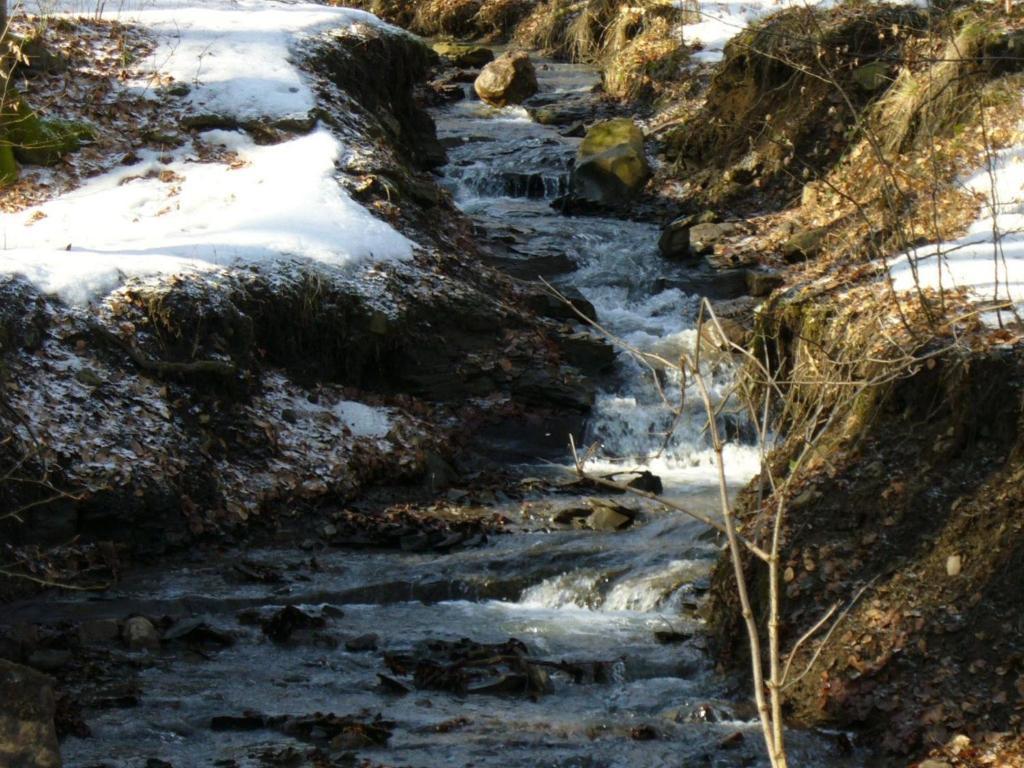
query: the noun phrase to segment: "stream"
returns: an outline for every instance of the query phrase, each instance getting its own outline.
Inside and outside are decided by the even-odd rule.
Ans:
[[[92,736],[67,738],[62,746],[66,765],[75,768],[307,765],[279,759],[284,747],[304,754],[309,742],[265,727],[212,730],[212,718],[252,711],[276,715],[380,713],[395,725],[387,746],[361,746],[335,765],[482,766],[622,767],[767,766],[749,699],[715,672],[696,615],[718,549],[687,516],[632,499],[622,501],[638,510],[637,522],[625,531],[545,530],[535,523],[549,508],[581,502],[536,491],[521,501],[498,495],[493,506],[523,532],[493,537],[486,545],[442,554],[335,550],[269,549],[227,552],[218,563],[196,554],[175,564],[132,573],[102,596],[54,596],[38,607],[52,622],[145,615],[194,616],[236,637],[231,647],[201,653],[120,651],[139,692],[131,708],[116,705],[123,681],[102,680],[83,709]],[[699,295],[735,295],[726,277],[659,259],[655,225],[592,217],[562,217],[550,203],[566,189],[570,161],[578,141],[532,121],[521,107],[496,110],[468,98],[434,112],[439,134],[450,150],[443,181],[486,238],[500,244],[503,266],[523,277],[542,275],[563,288],[576,288],[594,305],[602,324],[635,347],[672,356],[692,342]],[[602,445],[595,469],[647,467],[664,480],[666,496],[713,515],[716,489],[700,406],[695,399],[668,440],[672,417],[637,364],[620,352],[617,370],[602,381],[587,438]],[[381,686],[384,652],[403,653],[432,641],[466,638],[482,643],[522,640],[533,659],[601,663],[602,675],[582,682],[552,671],[549,692],[541,696],[415,690],[401,696]],[[284,605],[297,605],[325,619],[326,632],[342,642],[336,647],[317,638],[281,645],[269,641],[250,616],[270,616]],[[793,731],[788,737],[791,766],[859,766],[833,735]],[[597,81],[593,71],[549,62],[538,70],[542,94],[562,98],[586,94]],[[726,452],[733,487],[748,479],[756,466],[757,448],[738,439]],[[277,584],[245,583],[225,575],[243,555],[249,563],[273,565],[283,576]],[[377,649],[349,651],[344,639],[377,633]],[[728,385],[728,369],[710,370],[719,397]],[[553,473],[551,466],[526,464],[522,476]]]

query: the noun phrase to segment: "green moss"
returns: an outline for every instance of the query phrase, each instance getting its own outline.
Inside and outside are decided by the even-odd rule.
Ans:
[[[14,156],[13,148],[7,144],[0,146],[0,188],[4,187],[17,181],[19,174],[18,166]]]
[[[0,138],[13,149],[14,158],[23,163],[37,165],[54,165],[65,155],[79,149],[83,140],[94,139],[94,129],[83,122],[41,119],[20,95],[12,89],[8,89],[7,97],[0,113]]]
[[[644,136],[642,131],[633,120],[626,118],[619,118],[596,123],[588,131],[578,150],[578,158],[583,159],[601,153],[618,146],[627,145],[642,157],[644,149]]]

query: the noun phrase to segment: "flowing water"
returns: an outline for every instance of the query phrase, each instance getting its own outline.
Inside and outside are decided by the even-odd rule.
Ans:
[[[637,525],[623,532],[537,531],[497,537],[485,546],[442,555],[340,551],[315,554],[294,549],[247,552],[246,557],[283,568],[283,584],[241,584],[227,576],[233,555],[216,564],[202,559],[135,575],[98,599],[58,598],[42,607],[48,616],[71,620],[132,614],[198,616],[238,637],[235,646],[204,655],[170,652],[126,654],[138,666],[139,705],[131,709],[87,707],[92,738],[68,738],[63,746],[67,765],[141,768],[154,758],[177,766],[259,766],[292,737],[261,729],[215,733],[210,718],[255,710],[270,714],[379,712],[397,724],[388,746],[355,749],[360,759],[402,766],[645,766],[767,766],[744,694],[732,693],[706,653],[695,613],[718,549],[702,537],[703,527],[680,514],[643,505]],[[610,331],[637,347],[673,356],[692,342],[698,295],[730,290],[711,274],[664,263],[656,254],[657,227],[612,219],[563,217],[549,203],[566,189],[569,163],[578,142],[530,121],[522,109],[495,110],[466,99],[434,115],[450,149],[444,180],[486,236],[505,245],[505,265],[525,275],[535,270],[584,293]],[[713,511],[712,459],[696,403],[666,441],[671,419],[656,390],[627,355],[620,355],[618,370],[603,382],[588,436],[603,445],[599,462],[613,467],[648,465],[666,480],[666,494],[704,511]],[[431,640],[465,638],[492,644],[518,637],[534,657],[551,661],[600,661],[609,672],[599,680],[579,682],[552,673],[553,691],[535,700],[516,695],[468,695],[421,691],[398,697],[381,689],[382,651],[401,652]],[[328,617],[328,632],[342,639],[371,632],[380,634],[380,652],[351,652],[312,641],[280,648],[239,617],[244,608],[268,613],[285,604],[301,604]],[[821,734],[795,733],[790,736],[791,766],[853,766],[855,758],[840,756],[838,741]],[[551,64],[541,72],[542,89],[569,95],[590,90],[596,78],[585,68]],[[545,505],[571,503],[538,495],[525,503],[507,502],[497,508],[527,530]],[[757,456],[754,446],[737,444],[729,448],[731,482],[745,481]],[[715,372],[718,393],[729,381],[725,369]]]

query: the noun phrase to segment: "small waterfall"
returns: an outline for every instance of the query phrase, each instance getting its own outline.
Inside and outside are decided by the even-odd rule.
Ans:
[[[672,560],[666,564],[613,571],[597,571],[589,569],[574,570],[545,580],[525,590],[519,600],[520,605],[538,608],[557,608],[573,607],[601,611],[623,611],[679,613],[683,596],[692,595],[689,585],[707,570],[707,562],[684,560]]]

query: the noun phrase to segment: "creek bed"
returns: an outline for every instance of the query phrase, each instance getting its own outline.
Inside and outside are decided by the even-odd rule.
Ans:
[[[715,673],[694,614],[718,548],[691,519],[638,500],[625,500],[639,515],[626,531],[538,530],[536,511],[548,504],[572,505],[580,499],[527,494],[526,500],[495,505],[520,532],[492,537],[485,545],[444,554],[279,548],[201,555],[135,573],[100,597],[63,596],[11,609],[8,621],[76,622],[133,615],[197,617],[236,640],[231,647],[195,652],[167,644],[155,652],[109,649],[103,663],[115,672],[83,687],[84,717],[93,735],[67,738],[63,746],[66,765],[115,767],[308,765],[310,740],[255,722],[244,728],[212,729],[213,719],[328,713],[383,718],[393,724],[387,745],[320,745],[337,765],[379,764],[413,766],[646,766],[767,766],[748,702]],[[657,255],[654,225],[593,217],[569,218],[553,210],[550,202],[564,191],[577,141],[531,121],[521,108],[496,110],[467,99],[435,112],[440,134],[450,148],[444,180],[485,237],[504,244],[503,265],[524,276],[535,270],[557,284],[581,290],[610,330],[638,348],[671,355],[693,342],[698,296],[733,290],[708,271],[665,263]],[[696,402],[667,442],[670,414],[634,362],[621,354],[616,371],[603,381],[587,437],[603,444],[599,467],[647,466],[664,479],[666,494],[702,511],[714,511],[712,460]],[[517,637],[531,658],[550,663],[601,662],[601,679],[577,681],[555,671],[544,695],[411,690],[404,696],[382,684],[381,674],[391,675],[384,656],[462,638],[495,645]],[[842,739],[797,731],[789,736],[790,764],[805,767],[858,765],[857,757],[842,754]],[[281,644],[269,640],[251,616],[270,616],[283,605],[297,605],[323,619],[323,626],[307,638]],[[591,90],[597,78],[589,69],[548,62],[539,73],[543,93],[577,95]],[[272,566],[283,575],[278,583],[240,583],[229,574],[242,557]],[[749,478],[757,456],[753,445],[729,447],[731,482]],[[346,650],[346,639],[378,634],[376,649]],[[118,690],[128,684],[138,696],[101,698],[98,689]],[[711,371],[720,393],[728,384],[728,369]],[[551,472],[539,466],[524,466],[522,474]]]

